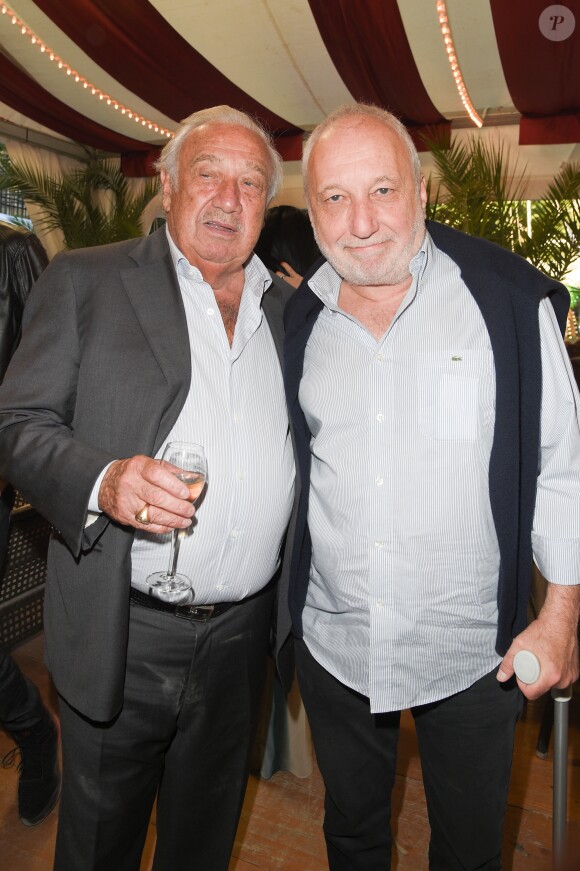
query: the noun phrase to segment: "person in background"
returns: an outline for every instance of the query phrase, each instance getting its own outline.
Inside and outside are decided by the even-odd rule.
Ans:
[[[37,687],[22,673],[13,659],[6,651],[0,648],[0,723],[16,742],[16,752],[10,751],[2,762],[5,768],[20,754],[18,794],[19,819],[27,826],[33,826],[43,821],[57,803],[60,790],[60,772],[58,758],[58,732],[54,720],[42,702]],[[19,341],[23,309],[32,286],[49,262],[41,242],[35,234],[23,227],[0,220],[0,382]],[[15,492],[9,483],[0,477],[0,575],[7,553],[11,510]]]
[[[269,269],[296,289],[305,274],[321,255],[315,240],[311,224],[306,211],[290,205],[281,205],[270,208],[267,212],[264,225],[254,251]]]
[[[331,871],[386,871],[390,866],[392,841],[390,821],[400,710],[411,708],[415,720],[431,831],[428,866],[433,871],[499,871],[515,726],[523,702],[578,679],[577,627],[580,597],[580,464],[579,399],[562,338],[569,301],[565,289],[510,252],[425,219],[426,191],[416,150],[405,128],[390,114],[376,107],[357,104],[338,109],[315,129],[305,146],[303,169],[309,212],[325,263],[312,269],[286,308],[286,390],[296,441],[301,495],[296,524],[289,600],[299,681],[326,790],[324,829]],[[533,556],[549,583],[545,602],[536,620],[526,625]],[[514,655],[525,648],[536,654],[542,666],[539,680],[529,686],[514,678]]]
[[[300,694],[296,685],[287,694],[276,669],[272,669],[272,675],[268,674],[267,691],[264,701],[264,713],[259,727],[254,767],[259,768],[262,777],[268,779],[279,769],[287,770],[299,777],[308,777],[312,769],[312,742]],[[293,288],[298,287],[304,275],[321,256],[314,235],[307,211],[291,205],[279,205],[268,209],[260,236],[254,250],[266,266]]]
[[[22,339],[0,391],[0,474],[9,468],[15,484],[55,528],[49,547],[45,617],[46,658],[59,694],[63,761],[63,783],[54,869],[61,871],[138,871],[153,805],[157,798],[154,871],[227,870],[247,780],[250,750],[261,696],[281,552],[293,504],[294,464],[280,363],[283,307],[290,291],[252,254],[268,205],[282,181],[282,162],[265,131],[244,113],[223,105],[195,113],[183,121],[158,160],[166,225],[145,238],[57,255],[36,285],[27,307]],[[194,582],[182,599],[159,593],[147,582],[150,574],[167,566],[171,532],[191,528],[194,511],[187,486],[159,459],[170,440],[204,444],[208,462],[208,485],[196,515],[194,534],[180,537],[179,570]]]

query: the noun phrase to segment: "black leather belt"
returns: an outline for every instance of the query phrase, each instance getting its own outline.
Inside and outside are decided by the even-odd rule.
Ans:
[[[238,603],[233,602],[225,603],[220,603],[213,605],[175,605],[171,603],[163,601],[153,596],[143,593],[135,588],[131,588],[130,601],[134,604],[155,610],[171,614],[177,617],[188,620],[206,622],[211,619],[219,616]]]

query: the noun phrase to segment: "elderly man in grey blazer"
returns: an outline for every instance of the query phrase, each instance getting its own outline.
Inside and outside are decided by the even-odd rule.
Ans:
[[[293,503],[294,467],[280,368],[281,318],[287,291],[252,253],[268,205],[281,181],[281,162],[266,133],[245,114],[223,106],[190,115],[163,151],[158,165],[167,226],[146,238],[63,254],[55,259],[35,288],[26,311],[22,342],[0,390],[0,469],[54,526],[49,555],[45,609],[46,656],[60,699],[63,758],[63,784],[55,864],[56,871],[138,871],[153,802],[157,799],[155,871],[197,868],[226,871],[246,785],[249,753],[261,690],[282,547]],[[165,444],[175,440],[204,444],[208,459],[208,487],[196,511],[187,488],[160,460]],[[147,577],[167,565],[171,533],[181,529],[180,569],[194,582],[182,601],[153,589]]]

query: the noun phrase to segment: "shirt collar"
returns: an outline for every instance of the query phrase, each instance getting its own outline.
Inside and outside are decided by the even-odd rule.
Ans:
[[[249,287],[253,295],[260,299],[272,282],[272,278],[269,272],[257,255],[252,254],[244,266],[245,278],[244,288]],[[166,232],[171,257],[176,274],[184,277],[194,282],[205,283],[203,275],[199,269],[190,263],[180,250],[172,238],[167,223]]]
[[[308,283],[312,290],[328,308],[336,309],[342,279],[327,260],[311,278]],[[419,250],[410,261],[409,269],[418,293],[421,288],[421,283],[427,270],[431,268],[433,257],[433,242],[427,230]]]

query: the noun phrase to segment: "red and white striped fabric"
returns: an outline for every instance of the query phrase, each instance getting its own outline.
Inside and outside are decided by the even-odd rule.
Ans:
[[[80,0],[63,5],[62,0],[2,0],[0,19],[0,114],[11,120],[32,123],[92,147],[124,154],[126,167],[141,175],[161,138],[152,125],[171,130],[181,118],[202,107],[225,102],[257,115],[275,132],[281,152],[288,162],[299,159],[303,134],[339,104],[356,99],[377,103],[391,109],[405,121],[420,147],[422,130],[464,136],[475,130],[461,100],[451,72],[439,24],[436,0],[214,0]],[[565,161],[580,155],[580,0],[556,4],[540,0],[446,0],[447,15],[463,79],[473,105],[484,120],[483,135],[501,136],[521,151],[539,185]],[[39,40],[57,56],[52,64],[39,48]],[[107,98],[131,110],[131,116],[113,108]],[[75,73],[90,83],[86,88],[75,81]]]

